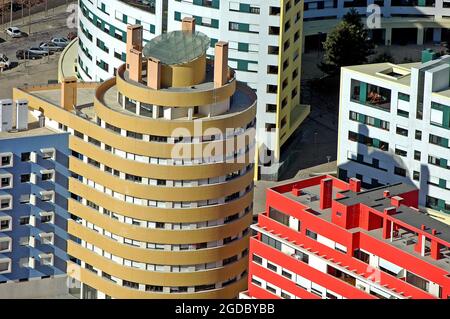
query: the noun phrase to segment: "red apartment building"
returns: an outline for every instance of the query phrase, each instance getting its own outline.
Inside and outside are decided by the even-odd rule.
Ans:
[[[250,257],[248,290],[240,294],[240,298],[331,299],[341,299],[412,298],[416,299],[450,298],[450,227],[418,211],[418,190],[413,186],[400,183],[364,191],[359,180],[353,178],[347,183],[330,176],[321,176],[267,189],[266,211],[259,215],[257,224],[251,227],[258,233],[250,240]]]

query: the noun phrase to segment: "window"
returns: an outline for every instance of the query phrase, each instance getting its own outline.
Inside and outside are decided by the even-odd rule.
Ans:
[[[42,181],[54,181],[54,171],[52,170],[45,170],[47,171],[42,171],[41,173],[41,177]]]
[[[280,14],[280,7],[272,7],[271,5],[269,12],[269,14],[275,16],[279,16]]]
[[[254,254],[253,255],[253,260],[254,262],[259,264],[262,265],[263,259],[261,257]]]
[[[421,159],[421,152],[416,150],[414,152],[414,159],[420,161]]]
[[[29,152],[24,152],[26,153],[22,153],[21,156],[21,161],[23,162],[27,162],[31,160],[31,153]]]
[[[12,239],[8,237],[2,237],[4,238],[0,238],[0,253],[4,253],[9,252],[11,251],[11,247]]]
[[[29,225],[30,223],[30,216],[23,216],[19,218],[19,224],[22,225]]]
[[[306,231],[306,236],[307,236],[315,240],[317,240],[317,233],[314,232],[308,229]]]
[[[25,258],[20,258],[19,261],[19,267],[22,268],[28,268],[32,267],[31,262],[29,257],[23,257]]]
[[[420,172],[416,171],[413,171],[413,179],[416,181],[420,181]]]
[[[276,290],[275,288],[268,284],[266,285],[266,289],[270,292],[274,294],[276,294]]]
[[[31,179],[31,174],[25,174],[21,175],[21,183],[29,183]]]
[[[42,149],[41,151],[43,160],[44,159],[50,159],[55,160],[55,149],[51,148],[47,148],[49,149]]]
[[[0,274],[8,273],[11,272],[11,259],[9,258],[2,258],[4,259],[0,259]]]
[[[0,167],[11,167],[13,164],[13,157],[12,153],[2,153],[4,154],[0,154]]]
[[[46,202],[49,201],[53,202],[54,200],[54,191],[42,191],[41,194],[41,200]]]
[[[440,146],[447,148],[449,147],[449,142],[447,138],[444,138],[436,135],[430,134],[429,137],[429,142],[432,144]]]
[[[264,234],[261,234],[261,241],[266,244],[278,250],[281,250],[281,242],[280,242],[277,240]]]
[[[405,157],[407,156],[407,151],[397,148],[395,150],[395,154],[400,156]]]
[[[406,177],[406,169],[398,167],[395,167],[394,170],[394,174],[401,176]]]
[[[30,237],[26,236],[24,237],[20,237],[19,240],[19,245],[22,246],[28,246],[30,243]]]
[[[41,265],[46,266],[53,266],[53,254],[40,254],[39,256]]]
[[[9,195],[7,195],[0,198],[0,210],[8,210],[12,209],[12,197]]]
[[[157,292],[163,292],[163,286],[147,285],[146,284],[145,289],[146,291]]]
[[[103,272],[102,273],[102,277],[114,282],[116,282],[112,277],[110,274]]]
[[[0,189],[5,189],[12,188],[12,184],[13,178],[12,180],[12,175],[8,174],[9,175],[1,175],[0,178]]]
[[[285,299],[292,299],[291,295],[283,291],[281,293],[281,297]]]
[[[271,84],[267,85],[267,90],[266,88],[267,93],[277,94],[275,93],[277,93],[277,89],[278,89],[277,85],[269,85]]]
[[[283,276],[287,278],[292,279],[292,274],[283,269],[282,272],[282,276]]]
[[[397,126],[396,131],[397,134],[400,135],[404,136],[408,136],[408,130],[404,128]]]
[[[55,244],[54,243],[54,234],[52,233],[42,233],[40,234],[41,242],[42,244],[51,245]]]
[[[269,262],[267,262],[267,268],[275,272],[277,272],[277,266]]]
[[[422,290],[427,291],[429,290],[429,281],[412,273],[408,271],[406,273],[406,282],[407,282],[413,285]]]
[[[23,204],[28,204],[30,201],[30,196],[31,198],[30,194],[23,194],[21,195],[20,196],[20,203]]]
[[[258,280],[254,278],[252,278],[252,283],[258,286],[262,286],[262,285],[261,281]]]
[[[41,223],[54,223],[54,213],[52,212],[42,212],[41,214],[40,212],[41,219]]]
[[[278,66],[274,65],[268,65],[267,68],[267,73],[270,74],[278,74]]]
[[[417,130],[415,132],[415,139],[418,140],[422,140],[422,132],[423,131]]]

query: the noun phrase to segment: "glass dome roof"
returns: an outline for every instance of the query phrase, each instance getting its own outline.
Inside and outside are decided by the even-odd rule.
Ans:
[[[175,31],[163,34],[155,38],[146,44],[143,51],[144,57],[152,57],[160,60],[162,64],[171,65],[182,64],[190,62],[203,55],[210,46],[210,38],[204,34],[198,31],[193,33],[180,31]]]

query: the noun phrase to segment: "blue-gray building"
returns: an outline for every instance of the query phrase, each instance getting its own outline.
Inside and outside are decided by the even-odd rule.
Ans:
[[[41,127],[37,121],[28,125],[28,130],[0,132],[0,285],[9,282],[15,282],[63,276],[66,274],[67,250],[67,222],[69,215],[67,211],[68,187],[69,172],[68,167],[68,134],[56,132],[48,128]]]

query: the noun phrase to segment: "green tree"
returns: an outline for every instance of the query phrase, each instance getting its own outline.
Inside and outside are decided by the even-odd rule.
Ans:
[[[329,34],[325,42],[323,43],[325,51],[323,61],[319,64],[319,68],[324,72],[330,75],[335,75],[340,73],[340,68],[344,66],[364,64],[368,62],[368,58],[374,51],[374,44],[369,40],[367,31],[364,26],[357,11],[352,8],[343,18],[343,19]]]
[[[371,63],[381,63],[386,62],[395,63],[395,59],[394,58],[390,52],[383,52],[385,53],[381,53],[372,59]]]

